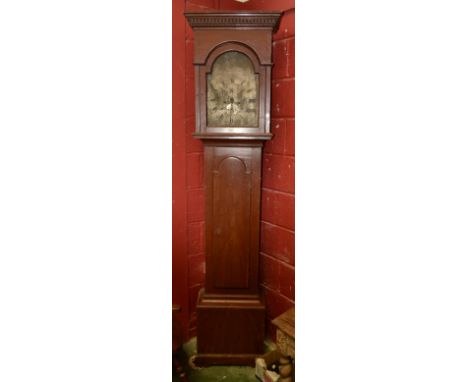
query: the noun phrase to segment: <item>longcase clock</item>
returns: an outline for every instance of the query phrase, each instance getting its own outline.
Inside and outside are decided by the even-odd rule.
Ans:
[[[251,364],[256,356],[262,354],[265,328],[265,303],[259,287],[258,267],[259,259],[262,148],[265,141],[271,139],[270,126],[272,35],[277,27],[281,12],[205,12],[201,13],[186,13],[186,17],[194,32],[194,54],[196,118],[196,131],[193,135],[204,142],[204,177],[206,216],[206,284],[198,297],[197,306],[197,356],[194,362],[199,365],[226,364]]]

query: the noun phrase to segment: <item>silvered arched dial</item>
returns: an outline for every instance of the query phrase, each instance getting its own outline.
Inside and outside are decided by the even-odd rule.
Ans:
[[[224,53],[217,58],[212,67],[212,71],[207,77],[207,118],[208,126],[223,127],[235,126],[236,127],[258,127],[258,77],[249,58],[245,54],[235,51]]]

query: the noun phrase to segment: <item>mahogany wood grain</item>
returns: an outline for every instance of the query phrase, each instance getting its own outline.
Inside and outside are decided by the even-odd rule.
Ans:
[[[189,12],[185,15],[194,32],[194,56],[193,61],[195,68],[196,133],[220,133],[234,137],[238,134],[251,134],[259,136],[265,134],[270,137],[271,82],[272,50],[272,35],[279,23],[281,12],[251,12]],[[217,57],[226,52],[235,50],[247,54],[255,67],[255,71],[259,76],[259,124],[257,128],[208,127],[206,113],[206,97],[207,73],[211,72],[212,66]]]
[[[185,14],[194,32],[195,97],[196,125],[195,137],[204,142],[204,169],[206,249],[206,278],[205,289],[200,292],[197,304],[197,339],[198,354],[194,363],[200,366],[215,364],[253,364],[255,357],[262,354],[265,329],[265,305],[259,289],[259,255],[262,151],[264,141],[271,139],[270,126],[272,33],[277,26],[281,12],[201,12]],[[220,55],[237,50],[249,58],[258,78],[258,126],[207,126],[207,76],[211,73],[213,64]]]
[[[261,156],[261,143],[245,147],[224,145],[220,147],[217,143],[205,142],[205,179],[206,231],[206,294],[233,294],[258,295],[258,267],[259,231]]]
[[[263,344],[265,325],[264,314],[265,316],[265,306],[262,300],[254,300],[249,303],[243,300],[231,301],[227,299],[220,299],[215,302],[211,299],[205,299],[202,293],[198,304],[198,338],[197,345],[199,354],[261,354],[263,351]]]

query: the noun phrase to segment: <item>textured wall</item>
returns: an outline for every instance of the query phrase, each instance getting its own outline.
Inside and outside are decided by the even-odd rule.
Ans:
[[[173,44],[172,71],[172,137],[172,160],[173,164],[172,175],[172,299],[173,303],[181,305],[182,310],[179,317],[185,339],[187,335],[189,313],[187,250],[187,194],[185,158],[187,141],[185,137],[185,49],[185,18],[183,14],[185,5],[183,0],[173,2],[172,32]]]
[[[268,321],[294,305],[294,0],[253,0],[244,4],[230,0],[186,0],[185,10],[217,9],[228,10],[234,9],[257,10],[281,10],[285,12],[279,29],[274,38],[273,46],[274,62],[272,90],[272,132],[276,135],[265,147],[263,169],[261,234],[261,281],[266,297]],[[191,60],[193,56],[193,33],[186,22],[184,38],[185,48],[184,54],[176,52],[179,67],[183,66],[185,74],[185,95],[179,94],[178,102],[184,99],[183,127],[180,123],[173,129],[178,129],[177,136],[181,136],[183,130],[185,157],[180,154],[174,159],[173,172],[184,172],[184,194],[186,206],[186,238],[179,239],[187,242],[186,254],[179,254],[180,263],[185,261],[188,293],[188,336],[195,336],[196,324],[195,308],[198,292],[204,283],[205,268],[203,171],[203,145],[191,136],[195,129],[194,112],[194,72]],[[269,336],[275,337],[268,323]]]
[[[187,143],[186,161],[187,167],[187,195],[188,217],[188,270],[189,278],[188,282],[189,294],[189,337],[196,335],[196,302],[199,290],[204,286],[205,269],[204,230],[204,204],[203,181],[203,146],[201,141],[193,138],[192,134],[195,130],[195,106],[194,69],[192,64],[193,56],[193,33],[188,23],[185,24],[185,51],[187,59],[185,63],[186,77],[186,111],[185,128]],[[214,9],[214,1],[202,0],[196,1],[186,1],[186,10]]]
[[[274,35],[273,50],[272,95],[272,117],[271,128],[274,138],[265,144],[263,166],[262,189],[261,242],[260,264],[262,285],[265,292],[267,307],[267,323],[268,335],[274,338],[274,332],[269,321],[294,305],[295,295],[294,269],[295,249],[294,242],[295,218],[295,149],[294,145],[295,133],[295,113],[294,102],[295,72],[294,49],[295,45],[294,22],[294,8],[280,8],[285,11],[278,32]],[[276,6],[287,5],[291,2],[285,1],[274,1]]]

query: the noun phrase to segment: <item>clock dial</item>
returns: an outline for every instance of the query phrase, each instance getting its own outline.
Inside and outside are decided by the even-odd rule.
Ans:
[[[216,60],[212,67],[212,71],[207,77],[207,118],[208,126],[223,127],[235,126],[238,127],[258,127],[258,76],[255,72],[251,61],[245,54],[235,51],[231,51],[222,54]]]

